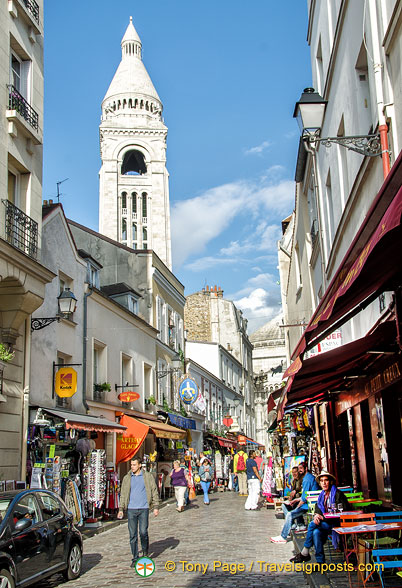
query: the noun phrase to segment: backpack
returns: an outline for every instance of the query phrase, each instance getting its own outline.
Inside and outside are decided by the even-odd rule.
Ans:
[[[237,468],[236,466],[237,471],[244,471],[246,470],[246,466],[244,458],[242,454],[238,454]]]

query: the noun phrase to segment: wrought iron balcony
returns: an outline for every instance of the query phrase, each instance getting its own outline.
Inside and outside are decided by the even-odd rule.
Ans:
[[[37,259],[38,251],[38,224],[21,210],[9,201],[3,199],[3,203],[6,207],[5,224],[5,237],[6,241],[26,254],[33,259]]]
[[[38,114],[18,91],[13,85],[8,85],[9,93],[9,110],[15,110],[38,132]]]
[[[22,0],[28,11],[38,24],[39,24],[39,6],[35,0]]]

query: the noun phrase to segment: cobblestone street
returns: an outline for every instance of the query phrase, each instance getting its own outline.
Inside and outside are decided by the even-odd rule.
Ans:
[[[150,578],[142,578],[130,567],[131,557],[129,547],[127,523],[85,540],[84,545],[84,563],[82,576],[78,580],[68,583],[69,588],[91,588],[111,586],[134,587],[152,586],[159,587],[197,587],[204,588],[216,586],[229,588],[271,586],[276,588],[301,587],[306,585],[303,573],[280,572],[274,573],[261,571],[259,561],[270,563],[286,563],[293,554],[293,542],[283,545],[274,545],[269,540],[270,536],[278,534],[284,521],[275,519],[273,510],[244,511],[245,497],[229,493],[212,493],[210,507],[204,506],[201,495],[182,513],[176,512],[174,503],[164,506],[156,519],[151,514],[149,527],[150,541],[150,557],[155,560],[156,570]],[[220,569],[212,570],[214,560],[226,563],[245,564],[246,570],[235,574]],[[182,562],[208,564],[208,570],[204,575],[197,571],[183,571]],[[54,588],[65,585],[59,576],[55,576],[52,580],[35,584],[36,588]],[[165,568],[166,562],[174,562],[176,569],[169,573]]]

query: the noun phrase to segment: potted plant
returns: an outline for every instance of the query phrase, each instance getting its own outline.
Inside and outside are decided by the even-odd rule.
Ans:
[[[11,362],[15,355],[15,352],[10,350],[10,348],[3,343],[0,343],[0,364],[3,369],[5,365],[6,364],[10,362]]]
[[[149,403],[153,405],[156,405],[157,402],[155,397],[152,395],[151,395],[148,400],[149,400]]]
[[[111,387],[110,383],[106,382],[102,383],[96,384],[94,384],[94,400],[102,400],[103,398],[104,392],[108,391],[109,392],[111,391]]]

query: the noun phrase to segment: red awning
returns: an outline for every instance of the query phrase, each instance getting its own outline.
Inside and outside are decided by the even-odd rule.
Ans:
[[[122,434],[117,436],[116,445],[116,465],[122,462],[125,462],[133,458],[143,443],[148,433],[149,429],[148,425],[146,425],[133,418],[123,414],[123,416],[119,422],[127,428]]]
[[[218,436],[217,438],[220,446],[230,448],[236,448],[237,446],[237,442],[224,438]]]
[[[297,358],[304,352],[307,346],[310,348],[319,342],[330,328],[334,329],[343,318],[345,323],[350,312],[387,289],[395,289],[401,282],[401,267],[394,257],[402,250],[402,229],[401,225],[402,207],[402,153],[401,153],[370,208],[348,251],[342,261],[294,351],[292,357]],[[288,368],[286,375],[292,375]]]
[[[299,401],[308,402],[319,400],[323,393],[332,390],[336,390],[345,386],[345,376],[357,375],[378,359],[379,355],[368,352],[382,349],[396,338],[396,327],[394,319],[381,324],[370,334],[362,338],[327,352],[302,361],[298,358],[297,363],[288,381],[278,409],[278,415],[283,415],[283,411],[286,404],[292,404]]]

